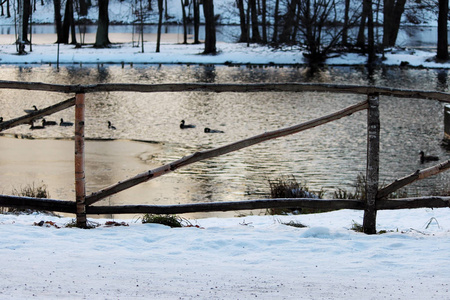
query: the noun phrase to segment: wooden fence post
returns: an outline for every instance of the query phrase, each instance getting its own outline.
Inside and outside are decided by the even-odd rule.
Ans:
[[[75,180],[76,202],[76,219],[77,227],[83,228],[87,228],[87,223],[85,199],[86,195],[85,180],[85,166],[84,143],[84,136],[85,114],[85,94],[81,93],[76,95],[75,108]]]
[[[450,146],[450,104],[448,104],[444,106],[444,138],[443,140],[446,145]]]
[[[368,110],[367,149],[366,185],[366,204],[364,212],[363,227],[364,234],[376,234],[376,201],[378,189],[379,177],[379,154],[380,132],[379,96],[378,94],[370,94],[368,97],[369,106]]]

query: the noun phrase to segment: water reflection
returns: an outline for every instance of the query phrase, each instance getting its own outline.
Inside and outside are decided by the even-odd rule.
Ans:
[[[211,149],[265,132],[301,123],[341,109],[365,99],[365,95],[354,95],[319,93],[188,93],[93,93],[86,96],[86,137],[95,139],[140,140],[151,142],[129,144],[117,141],[88,147],[87,181],[90,192],[203,149]],[[359,112],[347,118],[291,136],[271,141],[217,158],[191,165],[106,200],[107,203],[121,204],[138,203],[186,203],[196,201],[228,201],[260,198],[268,193],[268,180],[283,175],[295,175],[313,190],[323,190],[330,195],[337,187],[350,189],[358,173],[365,171],[366,157],[366,112]],[[9,66],[1,66],[2,80],[40,81],[53,83],[90,84],[97,82],[134,83],[212,82],[218,83],[277,82],[325,82],[347,84],[371,84],[401,88],[448,91],[447,72],[440,70],[424,70],[397,68],[381,68],[370,71],[363,67],[325,68],[311,75],[307,68],[190,65],[170,66],[161,65],[139,66],[105,66],[78,66],[63,67],[58,71],[49,66],[33,66],[25,68]],[[435,101],[402,99],[381,97],[381,180],[386,183],[422,168],[418,155],[420,149],[445,159],[450,156],[448,151],[440,147],[443,131],[443,105]],[[68,95],[52,93],[0,90],[1,115],[6,119],[21,116],[24,107],[34,105],[45,107],[66,99]],[[26,125],[6,132],[13,134],[31,135],[36,138],[73,138],[73,130],[55,126],[39,132],[31,132]],[[450,182],[449,172],[417,183],[410,188],[415,192],[430,193]],[[8,175],[8,184],[22,185],[24,177],[28,180],[49,180],[46,185],[60,184],[40,172],[32,175],[25,166],[17,169],[22,171]],[[69,185],[52,189],[52,196],[73,199],[73,180],[69,180]],[[73,120],[74,109],[56,113],[52,118]],[[193,130],[179,130],[179,122],[183,119],[198,126]],[[21,164],[10,157],[0,159],[1,167]],[[204,126],[222,130],[224,134],[204,134]],[[72,165],[68,163],[63,175],[71,177]],[[108,130],[106,120],[112,121],[118,130]],[[40,168],[49,168],[52,174],[52,163],[46,163]],[[9,192],[3,180],[0,189]],[[33,161],[32,151],[26,155]],[[0,138],[0,143],[6,143],[4,138]]]
[[[444,69],[442,69],[438,71],[437,75],[437,79],[436,90],[439,91],[444,91],[448,90],[448,79],[447,81],[448,75],[448,70]]]

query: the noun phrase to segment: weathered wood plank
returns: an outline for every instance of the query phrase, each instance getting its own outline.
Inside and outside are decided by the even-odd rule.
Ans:
[[[429,196],[427,197],[419,197],[411,198],[395,199],[379,200],[376,204],[376,210],[389,210],[404,209],[427,208],[433,208],[450,207],[450,196]]]
[[[172,205],[134,205],[112,206],[88,206],[86,209],[87,214],[142,214],[146,213],[157,214],[178,214],[200,212],[229,211],[274,208],[301,208],[324,209],[347,209],[364,210],[365,204],[362,200],[344,199],[319,199],[297,198],[286,198],[281,199],[263,199],[242,201],[182,204]],[[11,196],[5,195],[0,195],[0,206],[4,207],[25,208],[57,212],[71,213],[76,214],[76,202],[51,199]],[[376,206],[377,210],[412,209],[425,207],[429,208],[450,207],[450,196],[431,196],[429,197],[424,197],[397,199],[389,199],[377,201]]]
[[[24,197],[4,195],[0,195],[0,207],[10,207],[22,209],[30,209],[39,210],[60,212],[67,213],[71,213],[75,214],[76,210],[76,206],[75,202],[71,201],[65,201],[53,199],[34,198],[30,197]]]
[[[322,209],[354,209],[363,210],[364,204],[359,200],[331,200],[319,199],[297,198],[284,198],[280,199],[266,199],[242,201],[201,203],[170,205],[134,205],[112,206],[87,206],[87,214],[128,214],[139,213],[162,214],[177,214],[201,212],[230,211],[275,208],[299,208]]]
[[[376,203],[379,180],[379,156],[380,134],[380,125],[379,102],[379,95],[373,94],[368,96],[369,107],[367,112],[368,118],[367,127],[367,157],[366,180],[366,204],[363,221],[363,231],[367,234],[376,234]]]
[[[383,188],[378,191],[377,198],[380,199],[385,197],[401,188],[418,180],[426,178],[437,174],[446,170],[450,169],[450,160],[446,161],[438,164],[423,170],[419,170],[409,175],[402,178],[396,180],[390,184]]]
[[[77,227],[83,228],[87,228],[86,207],[85,201],[86,195],[85,172],[85,155],[84,151],[85,147],[84,135],[85,119],[85,94],[76,94],[75,117],[75,184],[77,216]]]
[[[202,151],[184,157],[176,161],[146,172],[140,174],[111,186],[105,188],[86,197],[86,204],[90,205],[102,199],[141,183],[158,177],[190,164],[203,160],[222,155],[242,149],[265,141],[300,132],[347,116],[359,111],[366,109],[368,105],[367,101],[364,101],[331,114],[290,127],[268,132],[243,140],[230,144],[210,150]]]
[[[233,211],[258,209],[281,208],[298,208],[321,209],[345,209],[364,210],[366,204],[361,200],[355,200],[317,199],[294,198],[290,199],[270,199],[228,202],[198,203],[174,205],[135,205],[113,206],[87,206],[87,214],[143,214],[147,213],[154,214],[177,214],[201,212]],[[434,196],[432,197],[409,198],[401,199],[389,199],[377,202],[376,207],[377,210],[412,209],[425,207],[430,208],[450,207],[450,197],[442,197]]]
[[[367,95],[377,93],[380,95],[404,98],[432,99],[444,102],[450,103],[450,94],[442,92],[405,89],[398,89],[386,87],[366,86],[334,84],[310,83],[265,83],[243,84],[225,84],[203,83],[150,84],[136,84],[110,83],[86,85],[69,85],[51,84],[36,82],[0,81],[0,88],[13,89],[18,89],[67,93],[119,92],[139,92],[143,93],[166,92],[187,92],[191,91],[214,92],[236,92],[240,93],[255,92],[321,92],[344,93]]]

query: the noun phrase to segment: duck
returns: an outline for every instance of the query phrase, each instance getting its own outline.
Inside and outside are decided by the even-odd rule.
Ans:
[[[185,120],[181,120],[180,127],[182,129],[191,128],[195,128],[195,125],[187,124],[185,124]]]
[[[204,130],[205,133],[223,133],[225,132],[221,130],[217,130],[211,129],[207,127],[205,127]]]
[[[108,123],[108,128],[112,130],[116,130],[116,127],[112,125],[113,124],[109,121],[107,121]]]
[[[45,126],[52,126],[57,125],[57,122],[53,121],[48,121],[44,118],[42,121],[42,125]]]
[[[439,157],[435,156],[426,156],[424,152],[425,151],[420,151],[420,159],[421,163],[432,161],[438,161],[439,159]]]
[[[45,127],[46,126],[42,125],[35,126],[33,122],[32,121],[31,126],[32,127],[28,128],[32,130],[45,129]]]
[[[32,108],[34,109],[25,109],[24,112],[27,112],[25,113],[29,114],[38,110],[36,105],[33,105]]]
[[[0,123],[3,122],[3,117],[0,117]]]
[[[66,127],[73,126],[73,123],[71,122],[65,122],[62,117],[60,120],[60,124],[58,125]]]

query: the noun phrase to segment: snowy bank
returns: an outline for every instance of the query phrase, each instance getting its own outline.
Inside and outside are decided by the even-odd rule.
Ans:
[[[103,225],[93,230],[32,226],[41,221],[54,221],[60,227],[71,220],[41,215],[0,215],[0,254],[3,258],[0,298],[8,299],[254,299],[448,299],[450,272],[446,263],[450,258],[450,227],[449,208],[384,211],[378,213],[378,229],[389,233],[369,236],[349,230],[353,221],[361,224],[363,212],[344,210],[321,214],[290,216],[249,216],[241,218],[216,218],[189,220],[198,227],[172,229],[161,225],[125,221],[129,226],[107,227]],[[290,221],[301,223],[309,227],[298,228],[281,224]],[[104,224],[104,220],[95,220]]]
[[[57,44],[43,44],[33,45],[32,51],[24,55],[17,55],[16,46],[12,44],[0,45],[0,64],[57,64],[58,60],[60,64],[185,64],[216,64],[243,65],[247,64],[260,65],[286,65],[297,66],[305,64],[302,50],[297,48],[281,49],[275,49],[265,46],[254,44],[248,46],[244,43],[217,43],[218,55],[202,55],[204,45],[169,43],[162,43],[160,53],[155,52],[156,42],[145,42],[144,47],[144,52],[139,48],[133,47],[132,43],[115,44],[112,48],[98,49],[88,46],[77,48],[73,45],[59,45],[59,52]],[[386,53],[382,64],[390,66],[398,66],[405,62],[412,67],[435,68],[450,68],[450,63],[440,63],[432,62],[436,52],[410,49],[402,50],[395,49]],[[357,54],[348,53],[334,56],[326,60],[326,64],[335,66],[344,65],[364,65],[367,61],[366,56]]]

